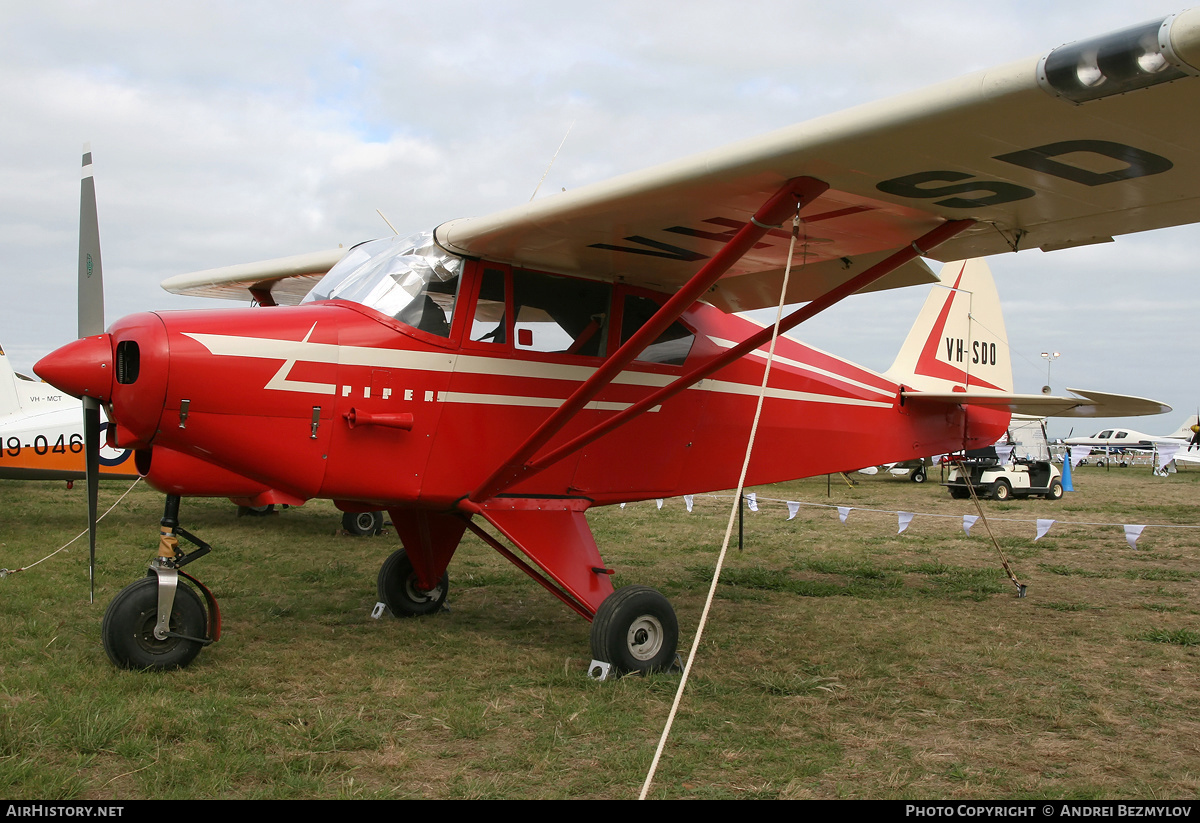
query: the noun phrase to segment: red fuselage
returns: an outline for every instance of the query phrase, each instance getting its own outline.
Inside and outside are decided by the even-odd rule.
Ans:
[[[468,261],[447,335],[429,333],[353,302],[333,300],[290,307],[140,314],[121,319],[104,335],[77,341],[39,362],[37,372],[68,392],[95,396],[107,404],[117,446],[139,448],[139,465],[155,487],[172,494],[226,496],[258,503],[332,499],[345,507],[449,509],[478,487],[551,412],[580,385],[627,336],[626,295],[662,302],[662,295],[617,286],[602,336],[580,334],[581,345],[558,351],[531,351],[532,333],[512,328],[484,339],[471,331],[484,266],[512,277],[507,267]],[[1004,434],[1008,413],[899,399],[901,386],[876,373],[782,337],[778,344],[747,483],[760,484],[988,445]],[[504,490],[505,495],[581,499],[588,506],[730,488],[737,480],[766,360],[765,348],[743,358],[589,445]],[[547,450],[586,430],[758,331],[757,325],[698,303],[680,318],[688,333],[680,358],[633,362],[548,444]],[[498,323],[515,313],[511,295]]]

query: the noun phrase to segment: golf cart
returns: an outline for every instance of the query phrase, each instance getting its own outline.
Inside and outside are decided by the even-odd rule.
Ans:
[[[1056,501],[1063,497],[1061,470],[1051,462],[1049,449],[1042,420],[1038,418],[1020,418],[1015,415],[1005,440],[992,447],[968,451],[950,457],[951,467],[946,484],[952,497],[959,499],[969,498],[971,494],[968,483],[974,488],[977,497],[998,500],[1007,500],[1013,497],[1037,496]]]

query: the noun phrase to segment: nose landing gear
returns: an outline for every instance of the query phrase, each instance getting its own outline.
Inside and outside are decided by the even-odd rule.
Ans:
[[[179,496],[168,495],[161,524],[159,553],[150,566],[147,576],[126,587],[109,604],[102,623],[102,634],[105,651],[114,664],[123,668],[145,670],[163,670],[188,666],[204,647],[216,641],[220,634],[220,612],[214,597],[198,580],[180,571],[180,567],[208,553],[211,547],[178,525]],[[207,613],[200,598],[190,586],[178,582],[181,575],[200,589],[209,605]],[[198,548],[187,555],[180,549],[177,533]]]

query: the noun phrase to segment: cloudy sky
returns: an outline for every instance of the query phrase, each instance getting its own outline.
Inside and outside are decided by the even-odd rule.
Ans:
[[[504,2],[40,2],[0,1],[0,275],[5,283],[0,342],[20,370],[75,336],[74,293],[80,148],[90,140],[95,155],[109,322],[133,311],[222,305],[168,295],[157,284],[169,275],[337,246],[388,234],[376,208],[403,234],[527,201],[569,128],[570,132],[541,191],[571,188],[986,67],[1045,52],[1059,44],[1181,10],[1171,2],[842,2],[776,1]],[[991,260],[1005,307],[1018,391],[1038,392],[1047,377],[1041,350],[1061,351],[1049,374],[1056,393],[1073,386],[1150,396],[1176,406],[1176,414],[1130,422],[1137,428],[1165,434],[1200,403],[1192,353],[1200,349],[1194,272],[1200,229],[1186,227],[1120,238],[1116,243],[1050,254],[1028,251]],[[795,332],[804,340],[882,371],[890,364],[925,294],[861,296]]]

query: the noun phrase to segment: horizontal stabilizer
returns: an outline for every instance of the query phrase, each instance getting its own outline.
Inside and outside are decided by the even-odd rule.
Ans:
[[[162,287],[169,292],[182,295],[266,302],[262,297],[269,294],[272,302],[278,305],[296,305],[311,289],[345,254],[347,249],[339,248],[244,264],[240,264],[173,276],[162,283]]]
[[[931,392],[902,392],[902,398],[906,401],[949,403],[957,405],[974,405],[1007,410],[1012,413],[1042,417],[1126,417],[1151,415],[1169,412],[1171,407],[1157,401],[1139,397],[1068,388],[1075,396],[1070,397],[1035,394],[968,392],[935,393]]]

